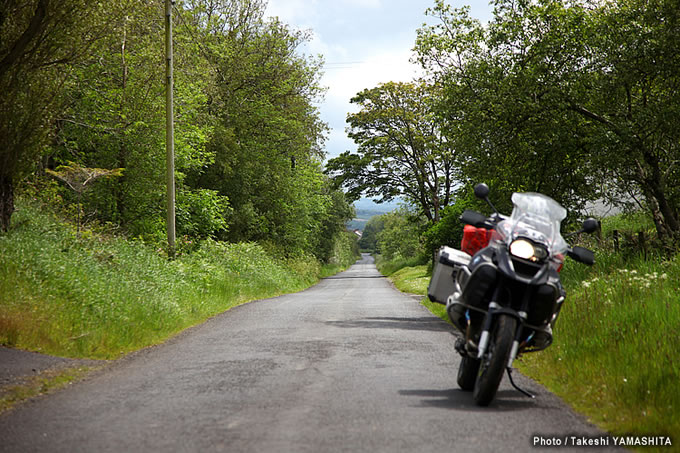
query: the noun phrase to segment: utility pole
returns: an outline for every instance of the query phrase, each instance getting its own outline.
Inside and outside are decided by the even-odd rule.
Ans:
[[[173,100],[173,48],[172,25],[172,8],[175,1],[169,0],[165,0],[165,20],[166,42],[166,150],[167,172],[167,221],[168,255],[172,258],[175,253],[175,191],[174,168],[174,123]]]

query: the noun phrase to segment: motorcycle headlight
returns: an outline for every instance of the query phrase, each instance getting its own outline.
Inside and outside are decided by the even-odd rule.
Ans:
[[[547,250],[543,247],[536,245],[525,239],[517,239],[510,244],[509,250],[512,255],[520,258],[536,262],[546,259],[548,255]]]
[[[519,258],[530,260],[534,255],[534,247],[532,243],[523,239],[519,239],[512,242],[509,249],[511,254]]]

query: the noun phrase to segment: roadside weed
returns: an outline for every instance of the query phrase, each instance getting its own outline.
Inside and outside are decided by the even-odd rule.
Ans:
[[[254,299],[271,297],[304,289],[317,281],[322,268],[313,257],[280,258],[272,256],[256,243],[226,244],[208,240],[201,243],[198,249],[171,262],[150,246],[140,242],[92,234],[77,236],[74,228],[43,213],[35,206],[20,203],[13,219],[15,227],[8,233],[0,236],[0,344],[68,357],[111,358],[164,340],[185,328],[198,323],[233,306]]]

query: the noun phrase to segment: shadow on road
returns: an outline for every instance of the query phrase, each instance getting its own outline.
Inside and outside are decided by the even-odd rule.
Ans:
[[[488,407],[481,407],[476,405],[472,396],[472,392],[466,392],[459,389],[435,390],[403,390],[399,391],[399,395],[423,397],[428,398],[420,400],[420,407],[431,407],[472,412],[499,411],[515,411],[523,409],[530,409],[536,407],[535,400],[530,399],[511,389],[504,389],[498,391],[495,398]]]
[[[431,331],[451,331],[451,327],[447,324],[438,318],[432,317],[401,318],[395,317],[374,317],[357,320],[339,321],[327,321],[325,324],[343,328],[356,328],[377,329],[375,328],[390,329],[418,330]]]

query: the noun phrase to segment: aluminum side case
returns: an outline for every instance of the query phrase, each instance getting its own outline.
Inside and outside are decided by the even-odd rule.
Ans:
[[[443,304],[446,304],[448,297],[454,292],[456,275],[458,271],[462,266],[466,266],[471,260],[471,256],[464,251],[445,246],[438,251],[430,283],[428,287],[428,296],[431,301]]]

